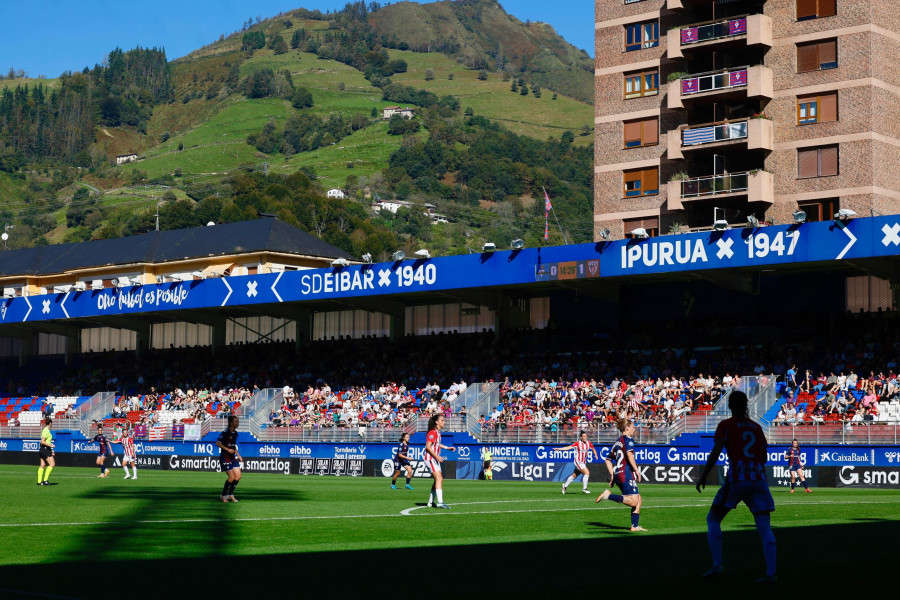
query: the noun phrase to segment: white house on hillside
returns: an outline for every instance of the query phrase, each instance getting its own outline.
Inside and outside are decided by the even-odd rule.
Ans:
[[[138,156],[135,152],[130,154],[118,155],[116,158],[116,164],[120,165],[136,161]]]
[[[414,117],[415,113],[414,109],[408,107],[402,108],[399,106],[394,106],[390,107],[383,108],[383,119],[386,120],[390,119],[393,115],[399,115],[405,118],[410,119]]]
[[[373,204],[373,210],[375,211],[386,210],[394,214],[396,214],[399,208],[404,207],[412,209],[416,204],[408,201],[398,200],[379,200]],[[431,216],[434,212],[435,205],[429,203],[425,203],[419,206],[423,206],[426,210],[425,215]]]
[[[328,198],[346,199],[347,195],[343,190],[337,188],[333,188],[328,190],[326,194]]]

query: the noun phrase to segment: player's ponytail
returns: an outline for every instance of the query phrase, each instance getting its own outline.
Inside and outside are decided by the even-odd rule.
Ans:
[[[628,426],[632,424],[632,420],[625,418],[618,418],[615,422],[616,427],[620,432],[624,433]]]
[[[436,425],[438,418],[443,415],[437,414],[432,416],[431,416],[428,423],[428,431],[430,431],[436,429]]]
[[[49,417],[45,417],[44,421],[45,425],[45,426],[50,427],[52,424],[52,419]]]

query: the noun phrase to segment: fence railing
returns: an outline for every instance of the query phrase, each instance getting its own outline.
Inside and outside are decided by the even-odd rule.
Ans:
[[[749,121],[745,121],[722,123],[710,126],[691,128],[682,130],[682,146],[694,146],[711,143],[748,138]]]
[[[680,37],[681,45],[684,46],[719,39],[743,35],[747,33],[747,17],[740,17],[701,25],[682,28],[680,32]]]
[[[880,423],[844,421],[835,423],[812,423],[781,425],[773,425],[768,430],[768,440],[770,444],[789,444],[793,439],[797,439],[800,444],[841,444],[847,445],[860,444],[872,445],[885,444],[898,444],[900,440],[900,423]]]
[[[93,421],[102,419],[111,413],[114,406],[116,397],[114,392],[98,392],[89,399],[80,405],[77,410],[78,416],[79,427],[84,435],[89,436],[92,426]]]
[[[294,441],[305,442],[337,442],[350,443],[373,442],[394,442],[398,441],[402,433],[414,433],[416,426],[416,421],[412,420],[403,427],[368,427],[364,426],[340,427],[306,427],[294,426],[261,428],[258,434],[254,432],[254,436],[263,442],[277,441],[290,442]]]
[[[576,441],[582,429],[571,427],[564,427],[553,430],[544,426],[522,425],[480,429],[474,437],[484,444],[532,443],[543,444],[557,444],[564,446]],[[667,444],[670,440],[668,427],[639,427],[635,429],[634,442],[641,444]],[[615,427],[595,427],[586,429],[590,441],[595,444],[612,444],[622,435]]]
[[[690,76],[681,78],[681,92],[682,96],[718,90],[744,86],[748,85],[748,69],[744,66],[743,68],[706,74]]]
[[[749,172],[737,173],[711,176],[681,180],[681,197],[684,198],[708,196],[745,191],[749,189]]]
[[[445,417],[443,432],[463,432],[467,431],[467,418],[458,416]],[[417,432],[426,432],[428,429],[428,424],[430,417],[426,414],[422,414],[421,416],[417,416],[414,431]]]
[[[283,389],[279,388],[265,388],[256,393],[246,404],[242,405],[240,415],[242,418],[239,427],[239,431],[249,431],[256,437],[261,439],[261,433],[265,428],[261,425],[268,424],[269,416],[275,407],[280,407],[283,401]]]

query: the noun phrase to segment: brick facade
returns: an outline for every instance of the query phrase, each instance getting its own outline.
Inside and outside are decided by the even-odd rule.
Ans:
[[[900,15],[894,0],[837,0],[837,15],[797,21],[795,0],[766,0],[760,19],[771,19],[772,40],[761,43],[758,30],[720,36],[714,41],[699,41],[698,45],[680,44],[674,59],[667,58],[667,41],[680,40],[680,31],[668,37],[669,30],[699,25],[709,32],[713,9],[719,23],[759,11],[755,3],[741,0],[720,5],[711,0],[596,0],[595,159],[595,240],[602,229],[610,229],[613,239],[623,237],[625,219],[658,217],[660,235],[684,225],[697,230],[712,225],[712,205],[725,205],[731,225],[738,226],[751,213],[764,222],[787,223],[799,203],[837,197],[837,205],[867,216],[871,209],[884,214],[900,212],[900,62]],[[667,77],[673,73],[701,74],[718,68],[761,64],[771,70],[774,86],[771,96],[748,97],[752,85],[682,97],[684,108],[667,109]],[[730,194],[717,203],[714,193],[708,199],[678,198],[669,203],[665,184],[673,175],[684,173],[691,178],[758,170],[771,172],[775,192],[770,197]],[[679,127],[738,121],[761,109],[773,121],[774,143],[759,149],[739,140],[682,148]],[[798,178],[798,149],[838,145],[840,171],[834,176]],[[797,95],[814,95],[837,92],[837,120],[799,125]],[[623,171],[650,165],[659,165],[659,194],[623,199]],[[624,149],[624,121],[658,115],[659,145]],[[825,48],[819,58],[825,68],[798,73],[798,44],[825,43],[835,39],[837,66],[830,69]],[[626,24],[659,20],[659,46],[625,52]],[[652,96],[625,99],[624,74],[658,68],[659,92]],[[683,156],[669,157],[667,147],[670,135]],[[681,81],[671,89],[681,90]]]

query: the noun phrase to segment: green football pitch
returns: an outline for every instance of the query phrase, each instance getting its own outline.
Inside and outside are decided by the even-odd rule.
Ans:
[[[714,583],[698,578],[709,565],[704,518],[716,489],[709,488],[701,495],[687,486],[643,486],[642,534],[629,532],[629,509],[614,503],[594,504],[603,482],[591,482],[592,496],[582,495],[578,481],[564,497],[556,483],[447,480],[444,494],[451,511],[426,508],[430,480],[413,480],[414,490],[391,490],[387,479],[246,474],[235,493],[241,502],[224,504],[218,498],[224,478],[221,474],[143,470],[136,481],[124,480],[122,469],[113,469],[108,479],[96,479],[97,470],[57,467],[50,478],[56,486],[36,486],[36,467],[0,466],[0,598],[181,598],[300,597],[312,593],[340,597],[382,597],[389,594],[465,598],[474,597],[551,598],[577,595],[643,597],[857,597],[897,578],[892,568],[900,535],[900,494],[894,491],[824,489],[790,495],[786,489],[774,489],[777,509],[772,518],[779,551],[779,583],[763,588],[753,582],[763,571],[761,546],[750,514],[742,506],[724,521],[726,572]]]

